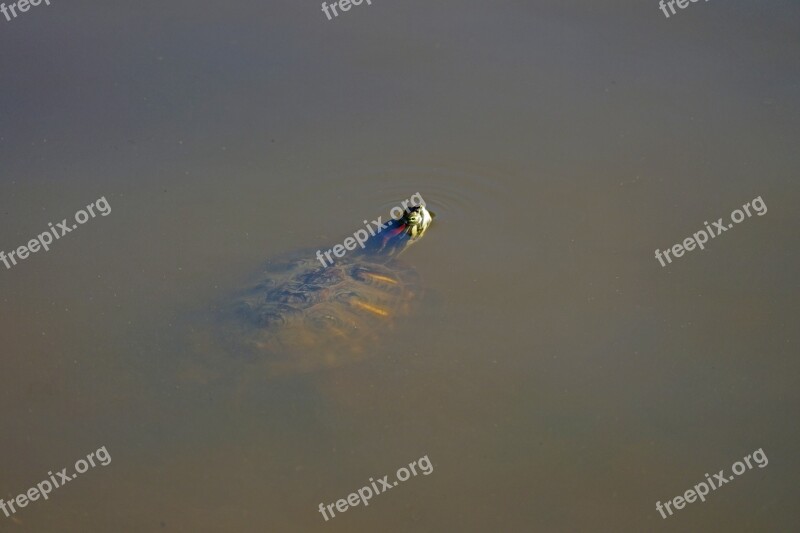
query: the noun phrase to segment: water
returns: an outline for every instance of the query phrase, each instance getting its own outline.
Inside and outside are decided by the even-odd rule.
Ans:
[[[4,431],[0,444],[0,497],[8,500],[104,445],[113,459],[0,522],[3,531],[510,531],[791,530],[797,527],[797,266],[798,7],[792,3],[698,2],[666,20],[655,3],[395,3],[375,1],[327,22],[316,4],[273,5],[248,0],[223,9],[209,2],[139,2],[134,6],[54,3],[1,26],[0,249],[9,252],[103,195],[113,208],[8,271],[0,265],[0,401]],[[227,353],[200,350],[190,337],[211,308],[241,289],[267,259],[297,249],[331,246],[418,191],[437,215],[430,232],[402,257],[420,273],[427,293],[410,317],[385,333],[362,362],[323,372],[266,380]],[[759,195],[769,208],[663,269],[653,256]],[[663,520],[654,508],[761,447],[770,461]],[[326,522],[317,510],[427,454],[434,468]]]

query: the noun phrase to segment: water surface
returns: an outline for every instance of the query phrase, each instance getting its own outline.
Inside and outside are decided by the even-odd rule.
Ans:
[[[0,497],[8,499],[105,444],[113,459],[2,522],[4,531],[635,531],[665,530],[788,531],[797,526],[797,331],[798,69],[800,12],[794,3],[699,2],[666,20],[654,2],[374,2],[328,23],[315,3],[138,2],[134,5],[53,2],[1,27],[0,51],[0,249],[9,251],[103,195],[113,213],[93,220],[11,270],[0,269],[1,394]],[[402,257],[419,271],[429,292],[412,315],[375,343],[365,361],[330,371],[271,380],[236,370],[239,363],[223,352],[199,354],[187,334],[213,306],[237,292],[268,259],[291,250],[334,245],[418,190],[438,216],[429,234]],[[769,209],[663,269],[652,254],[665,249],[759,195]],[[664,521],[654,508],[761,447],[770,465],[752,471]],[[326,523],[316,510],[426,454],[435,468]]]

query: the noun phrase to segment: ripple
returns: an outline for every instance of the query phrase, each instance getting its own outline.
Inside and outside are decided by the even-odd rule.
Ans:
[[[494,213],[507,197],[508,176],[503,173],[484,169],[474,170],[441,166],[419,166],[404,165],[400,166],[362,169],[354,171],[328,174],[308,184],[302,192],[305,198],[323,199],[328,202],[345,203],[352,208],[362,204],[365,214],[387,212],[418,191],[423,198],[428,208],[434,212],[440,221],[456,222]]]

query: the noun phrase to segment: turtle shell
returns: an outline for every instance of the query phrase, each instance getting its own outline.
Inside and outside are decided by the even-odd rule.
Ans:
[[[422,206],[408,207],[402,217],[386,223],[383,230],[367,242],[363,250],[354,250],[333,264],[323,263],[313,251],[301,251],[289,258],[269,261],[251,288],[242,291],[210,317],[209,329],[199,326],[197,340],[201,347],[221,347],[243,360],[252,362],[251,370],[269,376],[308,372],[352,363],[374,354],[378,347],[375,341],[393,327],[397,319],[408,314],[420,294],[419,279],[415,271],[396,259],[409,245],[422,237],[434,216]]]
[[[277,375],[307,372],[340,366],[362,360],[375,350],[378,337],[392,329],[397,319],[408,314],[420,293],[419,278],[414,269],[395,260],[383,262],[369,260],[366,256],[351,262],[338,263],[325,267],[310,254],[295,260],[268,263],[260,281],[240,294],[231,306],[223,311],[227,342],[236,354],[262,362],[268,375]]]

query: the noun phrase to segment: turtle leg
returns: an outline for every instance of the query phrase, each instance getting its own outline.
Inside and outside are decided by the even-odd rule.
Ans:
[[[385,275],[372,272],[363,272],[362,275],[367,278],[375,282],[385,283],[391,285],[397,285],[398,281],[395,279]]]
[[[353,298],[350,300],[350,304],[364,311],[370,312],[377,316],[384,318],[390,316],[390,312],[388,309],[368,303],[362,301],[357,298]]]

